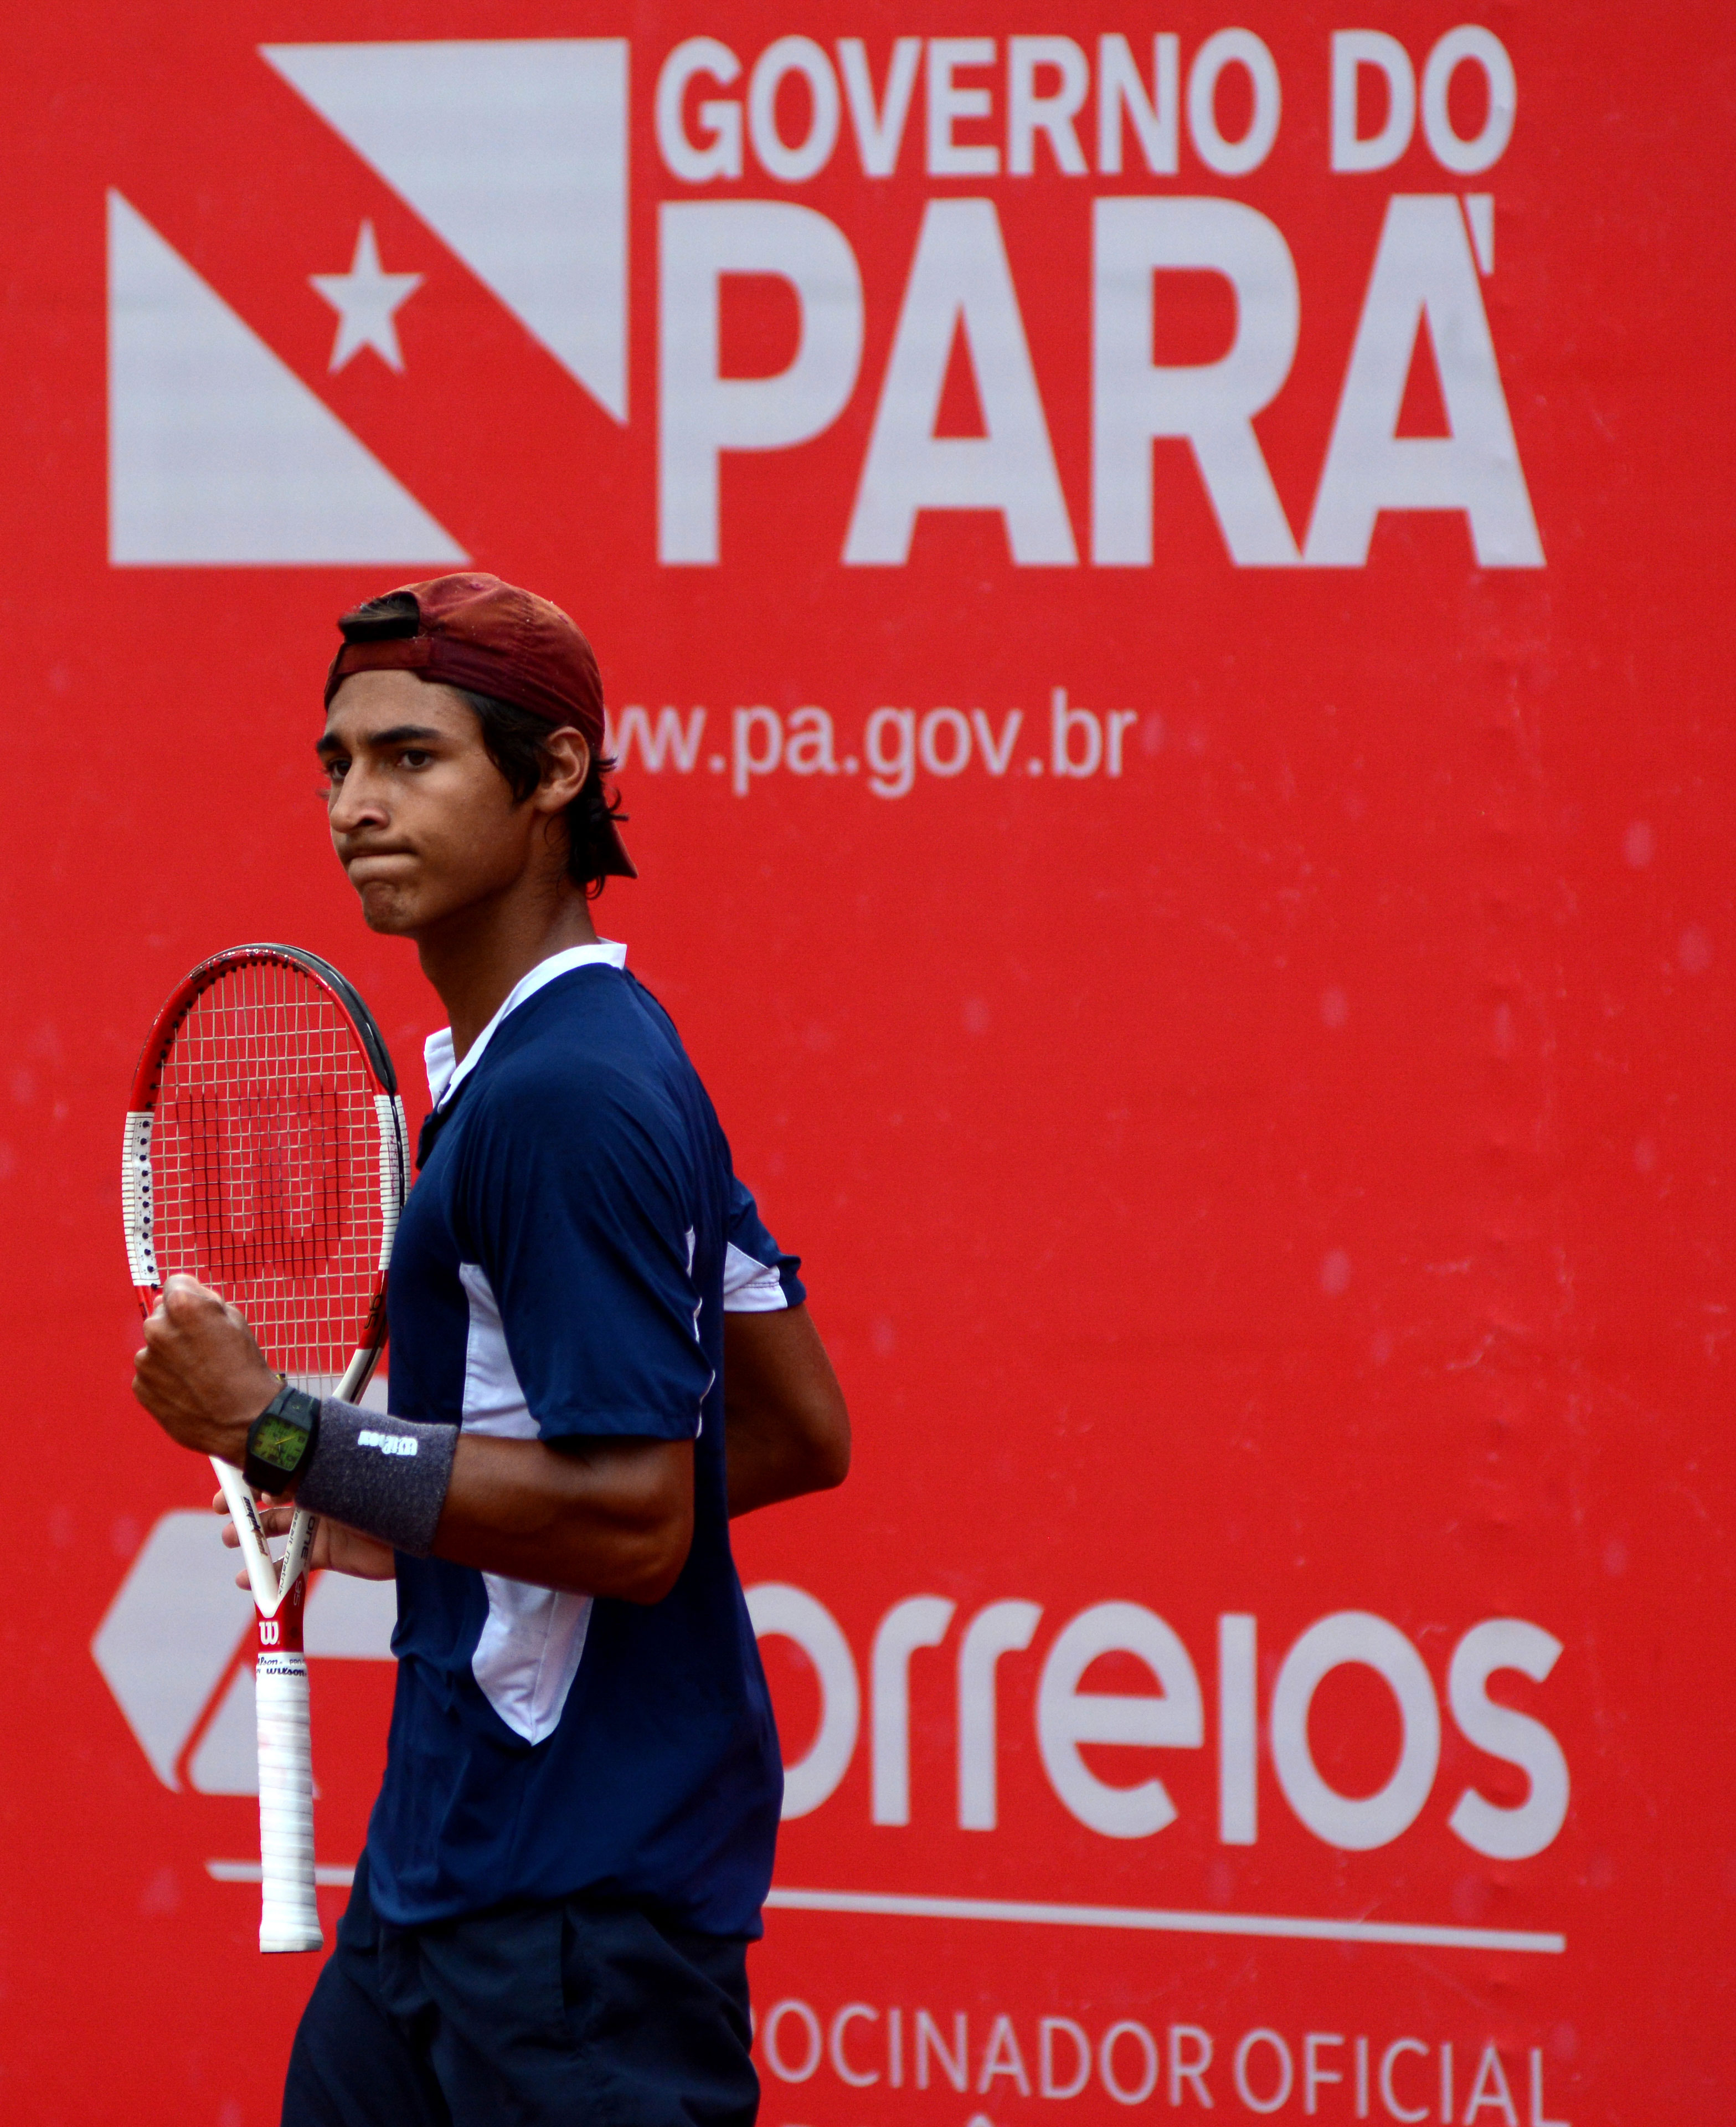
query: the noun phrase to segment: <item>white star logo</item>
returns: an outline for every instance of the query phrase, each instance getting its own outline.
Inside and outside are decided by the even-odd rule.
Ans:
[[[394,372],[402,373],[404,363],[394,320],[395,312],[421,284],[424,277],[418,273],[386,273],[381,271],[372,221],[365,219],[361,224],[351,268],[347,274],[315,274],[309,277],[311,286],[340,315],[329,365],[330,372],[339,372],[363,346],[372,348]]]

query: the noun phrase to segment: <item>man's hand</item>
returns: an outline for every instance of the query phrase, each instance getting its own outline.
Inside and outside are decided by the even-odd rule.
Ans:
[[[245,1459],[247,1430],[281,1386],[238,1310],[190,1277],[178,1273],[168,1278],[158,1306],[144,1325],[145,1347],[136,1354],[133,1393],[174,1440],[182,1445],[241,1467]]]
[[[392,1547],[320,1516],[317,1521],[308,1561],[311,1570],[328,1569],[367,1580],[390,1580],[395,1574],[395,1559]],[[271,1506],[261,1503],[259,1521],[267,1538],[288,1534],[295,1510],[291,1506]],[[239,1538],[221,1492],[213,1499],[213,1511],[223,1517],[222,1541],[228,1548],[239,1549]],[[236,1575],[236,1585],[246,1590],[251,1586],[245,1570]]]

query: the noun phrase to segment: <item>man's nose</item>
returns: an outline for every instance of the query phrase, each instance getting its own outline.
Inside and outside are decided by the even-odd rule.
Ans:
[[[384,795],[376,782],[361,769],[353,767],[334,793],[330,808],[330,822],[333,832],[352,832],[362,826],[382,824],[388,816]]]

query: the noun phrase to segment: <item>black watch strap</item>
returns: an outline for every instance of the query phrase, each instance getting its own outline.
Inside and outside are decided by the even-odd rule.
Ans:
[[[286,1384],[248,1428],[244,1474],[245,1482],[257,1492],[280,1496],[289,1491],[305,1472],[318,1436],[320,1405],[318,1399]]]

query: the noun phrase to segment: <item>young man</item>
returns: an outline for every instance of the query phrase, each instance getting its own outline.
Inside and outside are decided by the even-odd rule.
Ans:
[[[769,1876],[782,1780],[769,1703],[728,1541],[730,1515],[840,1481],[849,1464],[848,1417],[795,1274],[732,1175],[727,1144],[669,1021],[592,927],[589,901],[608,874],[631,872],[604,793],[601,687],[589,645],[558,609],[485,576],[456,575],[389,594],[343,617],[321,740],[333,843],[373,930],[412,939],[452,1024],[427,1045],[433,1109],[391,1260],[390,1419],[365,1422],[414,1440],[414,1454],[362,1448],[361,1413],[327,1399],[291,1488],[322,1518],[314,1563],[399,1580],[398,1679],[386,1775],[348,1911],[297,2034],[285,2096],[288,2127],[422,2127],[584,2120],[612,2127],[746,2127],[757,2109],[744,1960]],[[279,1387],[240,1317],[190,1279],[174,1279],[146,1329],[135,1392],[178,1442],[242,1466],[249,1431]]]

